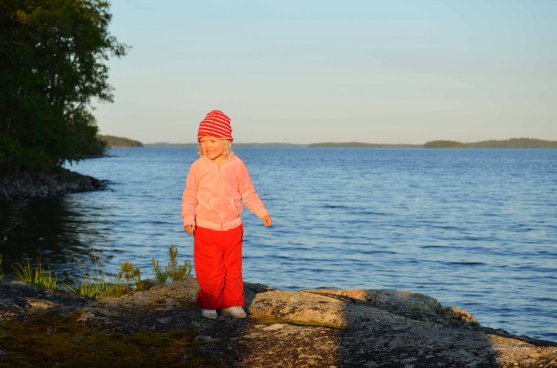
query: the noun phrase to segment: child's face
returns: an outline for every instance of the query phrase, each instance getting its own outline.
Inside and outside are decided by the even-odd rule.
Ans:
[[[201,154],[204,156],[215,162],[220,163],[226,159],[225,152],[225,144],[224,140],[206,136],[205,136],[200,139]]]

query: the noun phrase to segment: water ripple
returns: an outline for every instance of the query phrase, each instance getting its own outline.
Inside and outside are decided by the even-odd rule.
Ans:
[[[557,150],[387,150],[237,149],[246,164],[259,193],[273,216],[274,227],[265,229],[254,215],[245,212],[244,277],[249,281],[269,283],[274,287],[292,290],[318,287],[408,289],[434,296],[444,304],[462,307],[477,317],[483,325],[504,328],[512,332],[557,341],[555,313],[557,286]],[[22,256],[33,258],[39,252],[61,271],[81,273],[84,268],[94,269],[96,262],[101,262],[107,274],[115,274],[121,262],[129,261],[148,270],[152,256],[166,263],[169,245],[178,245],[180,261],[193,259],[193,240],[183,232],[180,221],[180,200],[187,168],[196,157],[195,149],[114,149],[110,158],[86,160],[73,167],[77,171],[110,181],[110,189],[102,192],[73,194],[55,199],[36,200],[0,205],[2,224],[19,223],[1,249],[8,263]]]

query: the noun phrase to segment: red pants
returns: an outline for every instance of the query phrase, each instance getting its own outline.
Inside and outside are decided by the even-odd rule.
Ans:
[[[241,225],[233,229],[225,231],[217,231],[199,227],[195,227],[194,240],[194,260],[196,276],[200,287],[196,304],[202,309],[222,309],[237,306],[243,306],[244,300],[242,273],[242,248],[243,226]]]

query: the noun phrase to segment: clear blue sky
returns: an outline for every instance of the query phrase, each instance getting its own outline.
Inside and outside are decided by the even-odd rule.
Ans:
[[[466,142],[523,137],[557,140],[557,1],[549,0],[344,0],[219,1],[203,0],[112,0],[112,33],[122,42],[132,47],[124,58],[110,60],[110,81],[115,90],[114,104],[97,104],[95,112],[101,133],[130,137],[145,142],[195,142],[198,122],[212,109],[220,109],[231,116],[235,142],[273,142],[306,143],[329,141],[358,141],[376,143],[421,143],[436,139],[452,139]]]

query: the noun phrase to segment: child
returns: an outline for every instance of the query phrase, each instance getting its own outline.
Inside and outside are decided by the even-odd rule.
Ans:
[[[272,226],[272,221],[254,188],[244,163],[231,152],[232,133],[230,118],[218,110],[213,110],[201,121],[198,132],[199,152],[200,158],[192,164],[188,173],[182,199],[182,214],[185,232],[194,237],[194,262],[197,279],[200,286],[197,303],[202,310],[202,317],[217,319],[217,309],[222,309],[222,314],[238,318],[245,318],[242,273],[242,244],[243,228],[240,214],[243,209],[242,202],[263,221],[264,226]]]

